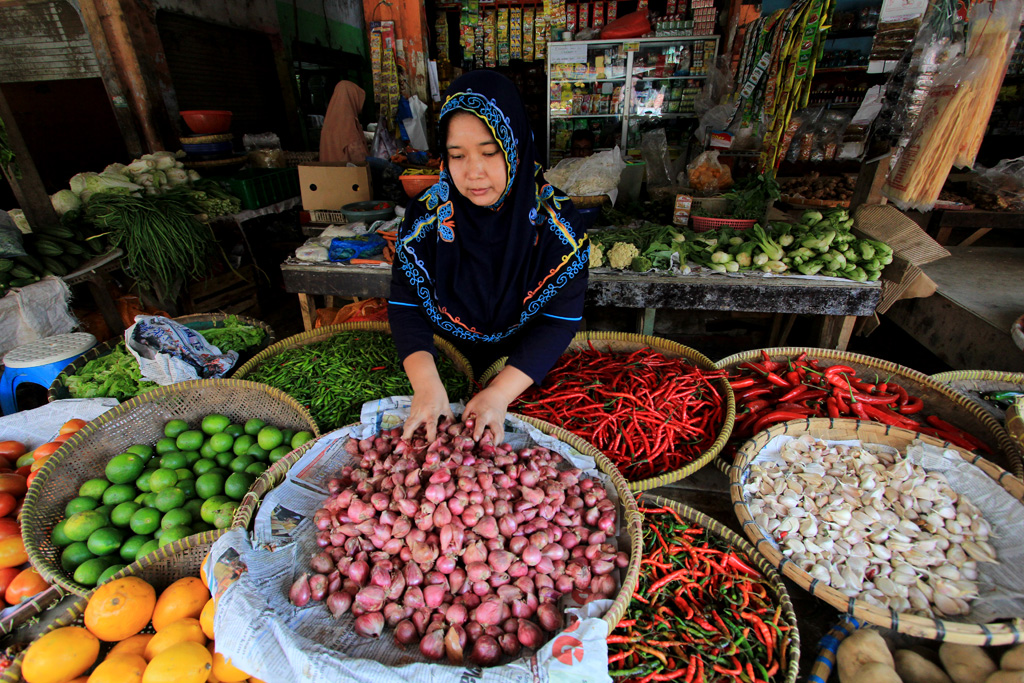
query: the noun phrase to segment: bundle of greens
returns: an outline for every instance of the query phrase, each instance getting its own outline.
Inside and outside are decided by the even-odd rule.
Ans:
[[[211,344],[217,347],[223,353],[229,351],[241,352],[262,344],[266,337],[266,332],[259,328],[241,323],[236,316],[230,315],[225,319],[223,327],[209,329],[200,331],[203,337]]]
[[[729,200],[729,210],[726,214],[715,215],[702,208],[695,210],[693,215],[702,216],[750,220],[759,220],[764,216],[768,203],[778,200],[781,196],[779,186],[772,171],[747,177],[736,183],[730,191],[723,194],[722,198]]]
[[[109,397],[124,401],[138,394],[158,386],[152,382],[143,380],[137,360],[128,352],[122,340],[110,353],[90,361],[74,374],[67,377],[66,384],[71,398],[92,398]]]
[[[210,218],[238,213],[241,208],[241,200],[228,192],[216,181],[209,179],[200,179],[193,183],[193,188],[190,194],[199,212]]]

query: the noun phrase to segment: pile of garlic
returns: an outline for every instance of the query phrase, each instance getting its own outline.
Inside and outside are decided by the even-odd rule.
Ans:
[[[784,468],[775,463],[753,464],[743,491],[754,522],[773,537],[786,557],[814,578],[852,597],[899,612],[941,617],[964,616],[970,612],[970,601],[977,597],[978,562],[997,562],[995,549],[988,541],[992,528],[971,501],[953,491],[942,473],[926,471],[898,453],[839,445],[831,446],[808,435],[787,443],[781,450]]]

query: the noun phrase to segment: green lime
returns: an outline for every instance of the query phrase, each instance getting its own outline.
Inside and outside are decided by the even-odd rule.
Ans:
[[[292,438],[293,438],[296,431],[288,428],[286,428],[281,430],[282,440],[281,445],[289,446]]]
[[[241,500],[255,481],[256,477],[250,474],[242,472],[237,472],[230,475],[225,482],[225,495],[237,501]]]
[[[196,481],[194,477],[192,478],[187,478],[179,480],[177,487],[179,489],[183,492],[185,501],[197,498],[195,485]]]
[[[215,451],[208,440],[203,443],[199,450],[201,457],[211,459],[218,455],[217,451]]]
[[[223,432],[230,424],[230,419],[224,415],[216,414],[210,414],[203,418],[201,425],[202,431],[208,435],[212,435]]]
[[[175,439],[182,433],[189,429],[189,425],[184,420],[176,419],[172,419],[165,424],[164,431],[165,436],[169,438]]]
[[[81,497],[88,497],[97,499],[101,498],[104,492],[111,485],[108,480],[101,478],[95,478],[86,481],[79,487],[78,494]]]
[[[243,472],[248,473],[258,477],[265,472],[268,468],[268,464],[259,462],[254,462],[247,467]]]
[[[92,559],[96,556],[89,551],[86,542],[75,542],[65,548],[61,555],[61,565],[65,571],[71,573],[84,562],[88,560]]]
[[[111,459],[107,464],[105,470],[106,477],[114,484],[123,484],[135,481],[145,468],[146,460],[140,455],[133,453],[123,453]]]
[[[89,537],[87,541],[87,547],[93,554],[99,557],[110,555],[118,551],[124,536],[122,531],[113,527],[104,527],[93,532]]]
[[[147,460],[151,459],[154,453],[154,449],[152,446],[141,444],[135,444],[126,449],[126,452],[134,453],[142,457]]]
[[[77,513],[88,510],[94,510],[100,505],[100,501],[96,498],[79,496],[69,501],[65,507],[65,515],[69,518]]]
[[[152,491],[158,493],[177,484],[178,480],[178,476],[174,470],[161,468],[154,471],[150,478],[149,483]]]
[[[201,517],[203,521],[209,524],[213,524],[216,513],[220,506],[230,501],[229,498],[223,495],[215,495],[206,500],[201,507]]]
[[[244,427],[245,433],[255,437],[266,424],[264,421],[257,418],[252,418],[245,423]]]
[[[182,453],[185,457],[186,467],[191,467],[202,458],[198,451],[186,451]]]
[[[73,575],[75,581],[87,586],[95,586],[105,570],[116,563],[116,558],[104,557],[97,557],[92,559],[87,560],[78,566]]]
[[[181,434],[177,439],[166,437],[158,440],[155,446],[155,451],[157,455],[162,455],[166,453],[183,449],[177,445],[177,440],[181,438]],[[183,434],[187,434],[190,432],[186,432]]]
[[[120,556],[122,560],[128,563],[134,562],[138,554],[139,549],[147,542],[152,539],[146,535],[133,535],[126,540],[121,546],[120,552]]]
[[[232,451],[234,440],[231,435],[221,432],[211,436],[209,440],[212,449],[218,453],[223,453]]]
[[[150,508],[155,508],[156,504],[156,498],[158,494],[155,492],[147,493],[142,503],[145,507]]]
[[[192,521],[191,514],[185,510],[180,508],[178,509],[173,509],[165,513],[161,520],[161,528],[165,529],[169,529],[176,526],[188,526]]]
[[[115,484],[107,489],[103,495],[103,504],[116,506],[122,503],[133,500],[138,493],[135,486],[130,484]]]
[[[242,455],[234,458],[228,465],[229,469],[233,472],[243,472],[247,467],[255,462],[255,460],[252,456]]]
[[[246,454],[252,456],[258,461],[265,462],[269,462],[269,451],[260,447],[258,444],[253,444],[248,450]]]
[[[245,434],[244,434],[235,438],[232,448],[232,452],[237,456],[247,454],[249,448],[253,446],[256,442],[255,437]]]
[[[131,517],[129,526],[135,534],[144,535],[152,534],[160,526],[160,522],[162,515],[158,509],[146,507],[136,511]]]
[[[87,510],[78,512],[68,518],[64,528],[65,535],[73,541],[86,541],[93,532],[107,525],[107,520],[104,515],[93,510]]]
[[[64,530],[67,520],[62,520],[56,524],[51,534],[51,542],[57,547],[65,547],[69,545],[73,542],[70,538],[68,538]]]
[[[195,522],[190,526],[196,534],[214,530],[216,528],[214,525],[206,523],[205,521],[200,520]]]
[[[118,504],[111,513],[111,525],[122,528],[128,527],[133,516],[138,510],[142,509],[142,505],[133,501],[129,501]]]
[[[223,432],[230,435],[234,438],[238,439],[237,438],[245,434],[244,426],[234,423],[232,423],[225,428]]]
[[[105,522],[103,526],[109,526],[110,524],[111,514],[114,508],[114,505],[102,505],[94,510],[97,514],[101,515]]]
[[[103,584],[127,566],[126,564],[118,563],[119,564],[114,564],[107,568],[97,579],[97,585]]]
[[[178,487],[171,487],[162,491],[157,494],[156,503],[156,508],[162,512],[167,512],[183,505],[186,499],[184,491]]]
[[[231,501],[220,506],[215,515],[213,524],[218,529],[225,529],[230,527],[235,513],[239,505],[237,501]]]
[[[164,469],[169,469],[174,470],[187,466],[187,460],[184,454],[180,450],[163,455],[160,459],[160,467]]]
[[[284,440],[281,430],[273,426],[266,426],[261,429],[257,436],[257,441],[260,447],[270,451],[282,444]]]
[[[159,458],[152,458],[146,462],[146,468],[144,471],[154,470],[159,468]]]
[[[218,474],[222,476],[226,479],[231,474],[230,470],[224,467],[219,467],[219,466],[210,470],[209,473]]]
[[[215,457],[215,461],[218,466],[224,467],[228,467],[235,456],[230,452],[220,452]]]
[[[201,520],[201,508],[204,501],[199,498],[192,498],[183,505],[181,509],[188,512],[193,524],[197,521]]]
[[[295,433],[290,442],[291,449],[295,449],[303,445],[313,439],[313,434],[308,431],[300,431]]]
[[[136,561],[158,549],[160,544],[154,537],[142,545],[139,549],[136,556]]]
[[[177,526],[166,529],[159,539],[159,545],[162,546],[185,538],[193,534],[193,532],[189,526]]]
[[[199,477],[207,473],[212,469],[217,467],[217,464],[215,460],[205,459],[201,459],[193,465],[192,470],[195,475]]]
[[[135,486],[142,492],[148,492],[152,491],[151,484],[151,478],[155,469],[145,469],[143,472],[135,482]]]
[[[192,451],[199,450],[203,443],[204,437],[203,433],[197,430],[189,430],[179,435],[176,440],[176,449],[182,451]]]
[[[202,499],[206,500],[223,493],[225,480],[224,476],[214,473],[207,473],[202,475],[196,480],[195,487],[197,495]]]
[[[159,541],[161,537],[166,531],[166,530],[161,527],[156,530],[153,535],[154,540]]]
[[[182,480],[190,479],[195,479],[195,475],[192,470],[186,467],[175,469],[175,474],[177,475],[179,484]]]
[[[289,446],[280,446],[270,451],[269,456],[269,461],[271,464],[275,463],[287,455],[290,451]]]

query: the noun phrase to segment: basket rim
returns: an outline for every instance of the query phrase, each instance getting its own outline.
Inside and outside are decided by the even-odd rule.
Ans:
[[[797,616],[787,589],[781,575],[773,565],[744,538],[718,521],[706,514],[681,502],[658,495],[641,496],[639,503],[642,507],[646,500],[657,506],[671,507],[684,518],[705,527],[708,531],[724,539],[738,549],[745,553],[754,566],[764,574],[775,593],[777,604],[781,607],[782,617],[791,628],[791,636],[786,645],[786,650],[792,652],[788,656],[785,683],[794,683],[799,675],[800,657],[800,640]]]
[[[934,381],[946,384],[961,381],[1001,381],[1015,383],[1024,385],[1024,373],[986,370],[961,370],[933,374],[929,377]]]
[[[63,570],[43,555],[41,544],[50,540],[46,530],[38,528],[33,522],[40,492],[50,478],[59,474],[59,469],[66,459],[73,457],[74,451],[86,437],[92,435],[114,420],[130,413],[138,407],[172,395],[216,387],[230,387],[237,391],[249,391],[267,394],[294,410],[307,425],[315,440],[320,434],[318,427],[307,409],[284,392],[263,384],[241,380],[221,379],[193,380],[156,388],[139,395],[112,408],[88,423],[57,449],[39,470],[24,499],[22,514],[22,536],[29,560],[44,579],[70,593],[81,596],[89,595],[93,590],[69,578]]]
[[[715,381],[725,399],[726,413],[719,435],[709,449],[699,457],[679,469],[635,482],[627,482],[629,489],[635,493],[660,487],[679,481],[691,475],[715,460],[730,438],[735,421],[736,408],[734,394],[728,382],[723,378]],[[716,364],[700,352],[673,341],[653,336],[617,332],[597,331],[578,332],[569,345],[601,341],[619,341],[648,347],[663,352],[668,351],[691,361],[703,369],[717,369]],[[479,380],[481,386],[486,386],[504,367],[509,357],[499,359],[484,371]],[[525,421],[551,424],[526,416],[522,416]]]
[[[871,605],[857,598],[850,597],[812,577],[783,555],[773,543],[763,534],[751,515],[743,494],[743,476],[758,453],[773,438],[782,434],[798,436],[814,429],[829,431],[840,428],[879,432],[884,436],[895,435],[910,441],[917,439],[930,444],[957,451],[964,460],[976,466],[1017,499],[1024,504],[1024,483],[989,461],[947,442],[913,431],[869,421],[829,418],[809,418],[775,425],[747,440],[737,453],[736,461],[730,468],[730,495],[735,515],[751,542],[766,560],[777,567],[780,573],[813,596],[859,620],[917,636],[962,644],[985,645],[1008,645],[1024,641],[1024,619],[1018,618],[1009,623],[997,622],[986,624],[958,622],[903,613]]]
[[[768,347],[739,353],[724,357],[715,364],[718,369],[730,369],[740,363],[752,360],[761,360],[765,353],[771,358],[780,357],[790,358],[805,352],[821,360],[849,361],[889,373],[900,375],[923,384],[944,396],[959,407],[966,410],[987,427],[1010,467],[1011,475],[1024,480],[1024,455],[1013,442],[1008,432],[986,411],[974,401],[947,385],[911,368],[892,362],[858,353],[811,347]],[[718,468],[727,473],[729,463],[724,463]]]

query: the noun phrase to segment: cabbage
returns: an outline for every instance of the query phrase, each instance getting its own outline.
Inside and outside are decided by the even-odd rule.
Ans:
[[[78,210],[81,206],[81,202],[78,196],[70,190],[63,189],[50,196],[53,207],[59,216],[63,216],[70,211]]]
[[[7,213],[13,220],[15,224],[22,233],[27,234],[32,233],[32,231],[22,209],[10,209]],[[24,252],[20,252],[19,253],[24,254]]]
[[[183,184],[187,184],[188,180],[188,174],[184,169],[178,168],[172,168],[165,171],[167,184],[171,186]]]
[[[86,183],[88,178],[99,175],[97,173],[89,172],[77,174],[70,179],[69,183],[71,191],[75,194],[80,196],[83,191],[87,189]]]
[[[101,173],[108,174],[114,174],[127,175],[127,168],[124,164],[118,163],[112,163],[105,168]]]

